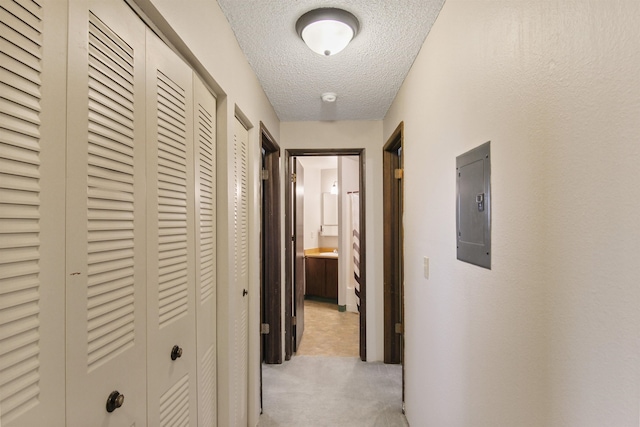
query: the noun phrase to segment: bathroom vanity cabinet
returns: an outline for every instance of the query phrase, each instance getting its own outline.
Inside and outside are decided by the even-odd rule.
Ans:
[[[335,300],[337,301],[338,295],[338,261],[337,256],[323,256],[322,254],[314,255],[307,255],[305,260],[306,296],[320,297]]]

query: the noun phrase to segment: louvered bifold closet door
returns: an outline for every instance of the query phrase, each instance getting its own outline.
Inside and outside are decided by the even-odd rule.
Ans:
[[[61,426],[65,425],[64,390],[64,217],[65,186],[64,182],[66,57],[66,0],[1,0],[0,5],[0,426]]]
[[[217,415],[216,372],[217,368],[216,327],[216,155],[216,100],[197,76],[194,76],[194,125],[196,141],[196,147],[194,151],[196,190],[195,207],[196,221],[195,258],[197,262],[196,286],[197,314],[197,352],[198,426],[213,427],[217,425]]]
[[[122,1],[75,1],[70,5],[67,170],[67,406],[67,426],[119,426],[146,425],[146,386],[145,247],[145,85],[144,24]],[[122,406],[109,414],[106,409],[107,398],[115,391],[125,396]]]
[[[249,223],[248,214],[249,210],[248,179],[248,132],[239,119],[235,119],[233,152],[234,160],[234,166],[233,170],[234,182],[234,245],[233,263],[234,267],[234,279],[231,300],[235,307],[231,312],[233,324],[233,335],[231,339],[235,357],[231,362],[231,388],[230,392],[232,405],[231,415],[232,419],[231,425],[238,427],[247,425],[248,395],[248,305],[249,273],[248,269],[249,253]]]
[[[148,213],[147,218],[148,272],[147,302],[148,318],[148,426],[197,426],[196,327],[195,244],[194,239],[195,213],[194,204],[193,101],[192,71],[177,55],[149,30],[147,34],[147,168]],[[181,354],[173,360],[171,351],[175,347]]]

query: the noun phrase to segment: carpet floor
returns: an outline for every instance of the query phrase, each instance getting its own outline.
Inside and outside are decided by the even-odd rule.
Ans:
[[[305,331],[299,351],[290,360],[278,365],[263,365],[263,411],[257,427],[407,427],[408,423],[402,412],[402,365],[389,365],[378,362],[361,362],[357,356],[357,316],[352,313],[338,313],[336,305],[306,301],[305,306]],[[327,340],[331,345],[323,342],[322,335],[331,336],[340,335],[343,331],[335,330],[336,326],[319,331],[314,325],[323,324],[314,321],[318,316],[335,317],[355,324],[355,355],[343,356],[344,348],[350,348],[349,354],[354,354],[353,346],[340,340]],[[344,335],[354,337],[349,331]]]

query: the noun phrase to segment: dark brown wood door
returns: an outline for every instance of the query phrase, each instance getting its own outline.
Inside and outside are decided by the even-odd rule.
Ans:
[[[384,363],[402,363],[403,355],[403,235],[402,216],[403,209],[402,130],[402,123],[396,130],[384,148],[383,159],[384,254]]]
[[[262,159],[263,176],[262,185],[262,214],[261,253],[261,323],[268,325],[268,332],[263,334],[262,347],[262,359],[265,363],[272,364],[282,363],[281,309],[281,258],[280,215],[280,175],[279,171],[280,149],[261,122]]]
[[[294,169],[295,179],[293,193],[295,196],[295,203],[294,222],[296,231],[294,241],[295,245],[294,298],[294,313],[295,323],[293,327],[294,331],[294,351],[297,351],[302,339],[304,328],[304,291],[305,287],[304,260],[304,170],[299,160],[295,159],[294,164]]]

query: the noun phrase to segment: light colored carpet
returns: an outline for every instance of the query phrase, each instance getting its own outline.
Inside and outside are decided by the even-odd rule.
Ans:
[[[263,411],[257,427],[407,427],[408,423],[402,412],[402,365],[386,365],[380,362],[363,362],[359,360],[358,344],[359,318],[357,314],[337,311],[337,305],[307,300],[305,304],[305,330],[300,347],[291,360],[279,365],[263,365]]]
[[[294,356],[291,360],[280,365],[263,365],[263,411],[257,427],[407,427],[408,423],[402,413],[401,392],[401,365],[386,365],[380,362],[363,362],[354,357]]]

